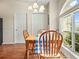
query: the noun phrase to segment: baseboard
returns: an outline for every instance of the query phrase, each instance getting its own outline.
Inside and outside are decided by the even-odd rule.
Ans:
[[[1,44],[16,44],[13,42],[4,42]]]
[[[18,42],[14,42],[17,43],[25,43],[25,41],[20,41]]]
[[[21,44],[26,42],[4,42],[1,44],[14,44],[21,43]]]

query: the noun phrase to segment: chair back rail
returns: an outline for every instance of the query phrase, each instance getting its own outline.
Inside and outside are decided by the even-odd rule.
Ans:
[[[39,40],[39,41],[40,53],[51,55],[51,54],[55,56],[57,55],[59,51],[62,44],[63,37],[62,36],[58,31],[53,30],[49,30],[44,32],[40,35]],[[42,44],[40,41],[40,40],[42,40]]]

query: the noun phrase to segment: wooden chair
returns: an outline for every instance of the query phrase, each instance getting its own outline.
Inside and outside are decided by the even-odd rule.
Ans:
[[[28,47],[27,49],[28,45],[26,43],[27,43],[26,40],[29,35],[29,33],[28,32],[24,30],[23,33],[24,38],[25,40],[26,51],[24,59],[27,59],[28,57]]]
[[[23,31],[23,35],[25,40],[26,51],[25,58],[24,59],[26,58],[29,59],[29,55],[34,53],[34,43],[36,42],[30,41],[30,45],[28,40],[27,42],[26,40],[28,36],[29,38],[29,33],[27,31]],[[28,44],[29,44],[29,45],[28,46]]]
[[[44,32],[39,36],[39,41],[40,52],[39,57],[40,59],[43,58],[43,59],[45,58],[49,59],[47,58],[59,58],[60,56],[59,52],[62,44],[62,39],[63,39],[62,35],[58,32],[53,30],[48,30]],[[40,41],[41,39],[42,41],[41,43]]]
[[[29,35],[29,33],[28,32],[24,30],[23,33],[23,34],[25,41],[25,46],[27,47],[26,40]],[[28,48],[26,48],[26,49],[27,49]]]

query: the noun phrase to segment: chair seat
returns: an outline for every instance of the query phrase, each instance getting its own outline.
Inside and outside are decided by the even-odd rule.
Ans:
[[[60,58],[60,54],[59,52],[56,56],[52,54],[48,55],[50,54],[40,54],[40,56],[44,57],[48,58],[46,57],[50,58],[48,57],[55,58]]]

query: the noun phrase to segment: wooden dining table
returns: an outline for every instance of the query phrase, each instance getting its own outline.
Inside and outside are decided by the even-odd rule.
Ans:
[[[36,37],[35,35],[31,35],[26,38],[27,42],[29,39],[29,41],[33,41],[37,38]]]

